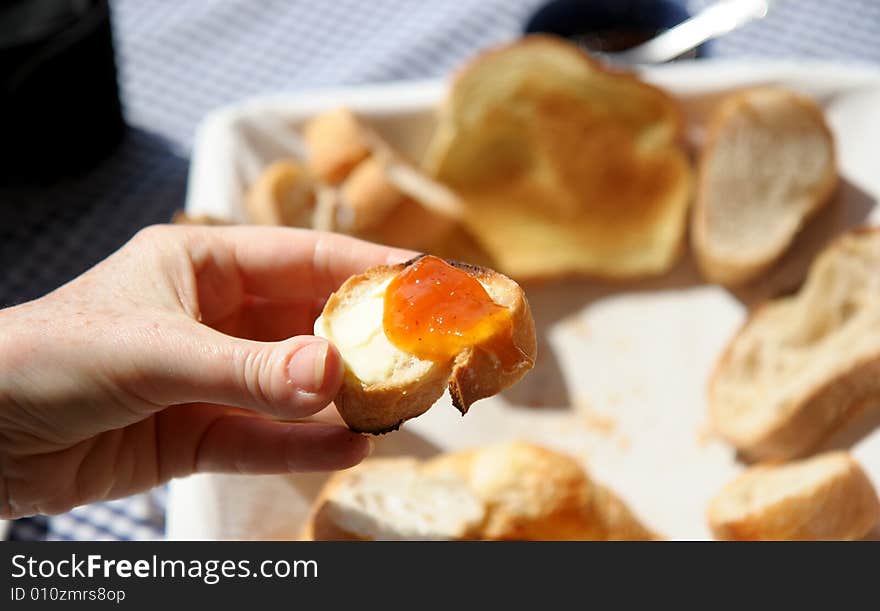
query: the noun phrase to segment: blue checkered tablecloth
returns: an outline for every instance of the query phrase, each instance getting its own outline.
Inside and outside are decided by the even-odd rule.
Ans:
[[[108,255],[144,225],[168,220],[174,210],[183,206],[190,145],[198,120],[215,107],[259,93],[298,90],[337,85],[443,76],[480,48],[516,36],[531,13],[546,0],[332,0],[316,2],[289,0],[115,0],[112,5],[120,84],[129,133],[115,154],[87,175],[52,187],[0,189],[0,306],[12,305],[45,294]],[[712,46],[713,56],[803,57],[880,62],[880,0],[786,0],[765,19],[725,36]],[[125,499],[81,507],[63,516],[27,518],[11,524],[10,539],[147,539],[163,537],[165,493],[162,489]],[[710,4],[712,0],[686,0],[690,10]]]

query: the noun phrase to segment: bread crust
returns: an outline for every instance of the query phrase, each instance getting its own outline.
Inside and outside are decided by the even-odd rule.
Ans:
[[[632,70],[604,63],[585,52],[575,45],[563,38],[548,34],[530,34],[515,41],[484,50],[478,53],[453,73],[450,91],[454,91],[455,87],[465,74],[494,57],[508,52],[514,48],[525,48],[537,46],[553,46],[569,54],[588,65],[590,69],[627,79],[633,84],[655,94],[668,95],[658,87],[645,82]],[[671,108],[674,112],[676,122],[675,131],[680,139],[684,141],[684,128],[685,124],[683,111],[677,107]]]
[[[303,126],[303,135],[308,151],[308,168],[312,174],[328,184],[334,185],[344,180],[355,166],[370,155],[374,146],[374,135],[349,109],[342,107],[325,112],[313,118]]]
[[[855,363],[843,374],[819,379],[790,399],[789,403],[795,406],[782,416],[775,419],[771,425],[749,435],[736,434],[727,426],[717,388],[719,381],[731,365],[736,344],[762,316],[768,304],[763,304],[754,310],[725,348],[709,379],[708,395],[713,428],[748,458],[753,460],[766,459],[784,460],[806,455],[848,422],[870,403],[880,399],[880,352]],[[839,237],[822,252],[834,249],[844,240],[852,236],[880,236],[880,227],[863,227]]]
[[[625,504],[607,488],[591,479],[578,461],[568,455],[526,442],[518,441],[479,449],[442,455],[427,462],[425,468],[430,471],[452,470],[464,478],[487,505],[488,516],[479,533],[479,538],[485,540],[656,540],[657,536],[641,524]]]
[[[347,225],[339,227],[347,233],[356,234],[381,225],[390,212],[404,200],[405,196],[388,180],[384,165],[373,156],[363,160],[353,169],[340,188],[342,201],[353,214]]]
[[[450,472],[461,478],[485,506],[486,516],[482,523],[461,534],[459,540],[655,540],[657,536],[641,524],[621,500],[606,488],[591,480],[577,461],[567,455],[525,442],[512,442],[504,444],[444,454],[420,464],[425,475]],[[358,468],[368,469],[378,462],[399,461],[408,465],[413,461],[409,458],[368,460],[359,467],[336,474],[327,482],[315,503],[302,535],[306,540],[361,540],[354,534],[343,530],[328,517],[327,507],[342,481]]]
[[[750,468],[719,492],[709,505],[707,515],[711,529],[716,538],[723,540],[853,540],[863,538],[880,519],[880,501],[868,477],[857,462],[847,452],[833,452],[800,462],[802,466],[808,463],[817,464],[822,461],[839,461],[844,466],[829,475],[817,477],[781,498],[749,509],[745,505],[732,512],[729,507],[738,503],[737,495],[740,490],[752,486],[770,474],[788,468],[793,465],[761,465]]]
[[[505,305],[510,308],[513,342],[522,354],[519,368],[504,370],[492,355],[479,346],[467,347],[447,363],[434,363],[429,372],[415,383],[401,384],[393,382],[366,385],[346,368],[341,388],[334,401],[342,418],[352,430],[363,433],[382,434],[398,429],[404,421],[419,416],[430,408],[448,387],[455,407],[464,415],[475,401],[494,395],[518,381],[534,364],[537,347],[534,322],[525,294],[515,282],[492,270],[454,261],[447,262],[485,283],[503,287]],[[349,278],[327,301],[322,316],[331,318],[349,293],[360,285],[380,282],[398,274],[424,256],[420,255],[402,264],[379,266],[368,269],[362,274]]]
[[[880,354],[875,358],[860,362],[843,376],[828,379],[806,390],[792,401],[798,406],[785,417],[777,419],[772,426],[753,436],[734,436],[722,427],[716,427],[719,433],[735,446],[750,460],[774,459],[779,460],[789,459],[807,455],[835,432],[847,424],[867,406],[880,397]]]
[[[303,166],[294,159],[282,159],[274,162],[264,169],[260,176],[245,194],[245,207],[250,223],[262,225],[278,225],[302,227],[312,227],[316,196],[314,181]]]
[[[438,213],[424,202],[431,200],[436,184],[398,158],[388,146],[383,144],[374,155],[360,162],[341,185],[339,192],[339,210],[348,212],[337,217],[349,216],[347,223],[339,222],[337,229],[343,232],[366,240],[412,250],[429,251],[453,229],[455,223],[450,217]],[[394,180],[400,172],[406,172],[409,179],[408,187],[418,186],[422,189],[416,197],[411,189],[408,193]]]
[[[706,142],[698,153],[696,194],[691,217],[691,239],[697,262],[705,277],[711,281],[730,287],[739,286],[761,275],[783,255],[804,225],[829,203],[838,183],[837,162],[833,135],[825,119],[822,109],[809,99],[778,87],[762,86],[748,88],[724,97],[710,117],[706,131]],[[722,132],[732,117],[749,110],[752,97],[756,95],[777,95],[812,117],[816,127],[820,130],[830,151],[830,160],[820,181],[815,187],[810,206],[803,214],[790,237],[761,259],[725,257],[714,251],[708,235],[708,225],[707,212],[711,196],[708,176],[710,160],[722,141]],[[753,231],[761,231],[762,227],[753,227]]]

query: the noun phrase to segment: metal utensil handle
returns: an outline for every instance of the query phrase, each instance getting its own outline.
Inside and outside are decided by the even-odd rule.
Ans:
[[[707,7],[699,13],[643,44],[613,55],[614,60],[624,63],[661,63],[672,59],[710,39],[726,33],[752,20],[763,18],[768,12],[770,3],[766,0],[722,0]]]

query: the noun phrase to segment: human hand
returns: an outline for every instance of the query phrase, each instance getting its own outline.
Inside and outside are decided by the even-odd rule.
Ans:
[[[410,252],[387,248],[336,235],[287,228],[158,226],[143,230],[117,252],[75,280],[40,299],[0,311],[0,517],[12,518],[40,513],[58,513],[84,503],[125,496],[194,472],[274,473],[340,469],[356,464],[369,453],[369,440],[337,424],[281,422],[309,417],[328,405],[342,384],[342,360],[334,347],[310,333],[328,295],[349,276],[373,265],[398,262],[413,256]]]

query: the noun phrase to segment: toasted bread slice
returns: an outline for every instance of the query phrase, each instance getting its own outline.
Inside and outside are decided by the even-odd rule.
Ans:
[[[303,127],[303,136],[308,152],[308,168],[312,174],[325,183],[336,184],[344,180],[355,166],[370,155],[373,147],[374,134],[348,108],[338,108],[319,115],[307,122]]]
[[[698,173],[698,193],[692,217],[692,241],[699,265],[708,279],[726,285],[739,285],[759,275],[783,254],[805,222],[829,201],[837,182],[837,174],[833,139],[820,108],[810,99],[779,88],[760,87],[733,94],[721,101],[710,120],[707,140],[700,157]]]
[[[657,537],[640,523],[623,502],[605,487],[591,480],[579,463],[569,456],[528,442],[512,442],[487,447],[479,450],[450,454],[433,459],[426,464],[426,472],[433,474],[451,472],[462,475],[486,506],[487,516],[479,532],[480,539],[501,540],[649,540]]]
[[[761,465],[750,468],[720,491],[709,506],[708,517],[711,529],[717,538],[725,540],[853,540],[863,538],[880,519],[880,501],[868,477],[856,461],[847,452],[830,452],[807,459],[780,465]]]
[[[654,539],[654,535],[640,523],[617,497],[591,480],[575,460],[563,454],[524,442],[512,442],[475,450],[447,454],[421,463],[406,458],[369,460],[353,469],[334,475],[318,497],[303,537],[316,540],[333,539],[374,540],[378,539],[603,540]]]
[[[254,224],[267,225],[282,225],[298,227],[312,227],[314,222],[313,218],[316,205],[316,184],[304,166],[294,160],[278,160],[268,166],[249,190],[245,198],[245,206],[249,220]]]
[[[861,407],[874,400],[880,400],[880,228],[852,232],[838,239],[821,253],[811,267],[805,284],[797,294],[772,301],[757,310],[730,343],[718,364],[709,384],[710,416],[715,429],[749,457],[784,459],[802,455],[814,448]]]
[[[427,474],[416,460],[408,458],[372,459],[346,471],[335,474],[327,483],[321,493],[303,534],[303,539],[314,540],[453,540],[470,538],[485,518],[484,506],[461,477],[453,473]]]
[[[458,74],[439,116],[438,126],[423,162],[427,172],[457,193],[463,203],[462,222],[492,258],[497,269],[517,279],[583,274],[620,278],[658,274],[670,268],[681,249],[690,192],[690,165],[680,141],[683,137],[681,116],[676,100],[632,75],[608,70],[574,45],[548,36],[530,36],[510,45],[479,55]]]
[[[383,331],[383,319],[385,290],[394,277],[422,257],[418,257],[404,264],[375,267],[349,279],[330,297],[315,325],[315,334],[332,341],[340,351],[346,366],[342,387],[334,402],[344,420],[352,430],[377,434],[397,429],[404,421],[420,415],[432,406],[448,386],[454,404],[464,415],[473,402],[495,394],[519,380],[534,364],[536,345],[534,322],[524,292],[514,281],[491,270],[450,262],[479,281],[494,302],[509,309],[510,328],[498,328],[497,333],[510,333],[512,354],[496,355],[489,346],[491,342],[467,347],[449,361],[423,360],[394,346]]]

